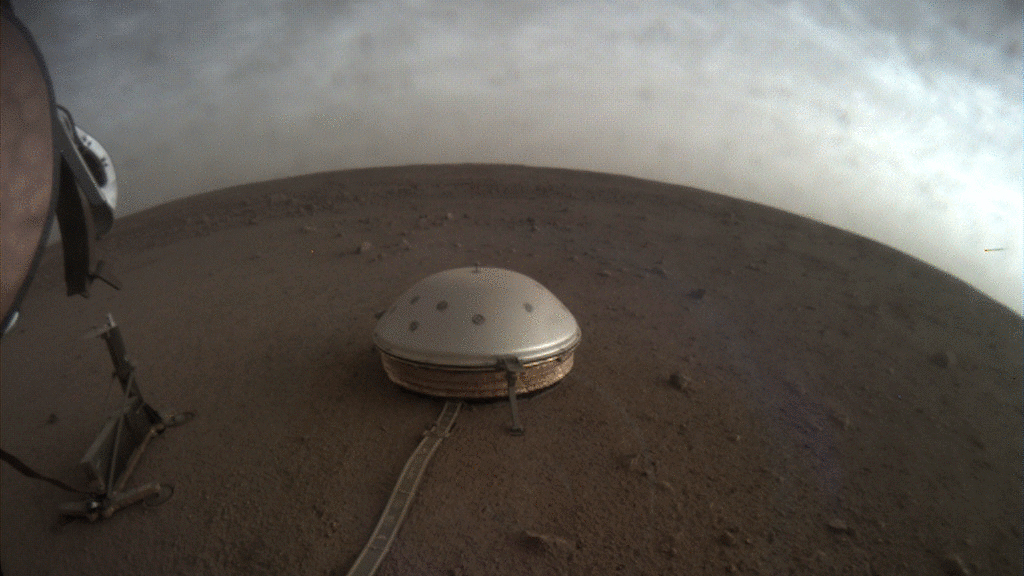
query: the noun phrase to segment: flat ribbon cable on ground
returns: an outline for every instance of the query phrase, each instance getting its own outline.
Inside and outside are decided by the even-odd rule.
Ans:
[[[372,576],[391,547],[393,540],[405,517],[429,461],[443,439],[449,434],[462,403],[458,401],[447,401],[435,424],[425,432],[422,440],[407,462],[401,474],[371,537],[348,573],[348,576]]]

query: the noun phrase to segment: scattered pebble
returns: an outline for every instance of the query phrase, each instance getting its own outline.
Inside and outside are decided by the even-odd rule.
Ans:
[[[51,413],[47,419],[45,423],[49,425],[56,424],[59,420],[58,416],[54,413]]]
[[[669,378],[669,385],[677,390],[681,390],[683,385],[682,378],[678,372],[673,372]]]
[[[943,570],[947,576],[970,576],[971,573],[959,555],[950,555],[943,559]]]
[[[681,374],[678,372],[673,372],[669,377],[669,386],[685,395],[685,396],[690,397],[695,391],[692,380],[686,376]]]
[[[359,246],[356,251],[357,254],[363,254],[367,252],[372,249],[373,245],[368,241],[364,241]]]
[[[843,430],[847,430],[849,427],[851,422],[849,416],[843,412],[834,409],[829,411],[829,419]]]
[[[838,518],[834,518],[827,523],[828,528],[834,532],[853,536],[853,530],[848,526],[846,522]]]
[[[986,446],[983,440],[982,440],[977,436],[973,434],[968,434],[967,439],[972,445],[981,450],[985,450]]]
[[[954,353],[948,350],[939,352],[930,357],[931,363],[940,368],[949,369],[955,367],[956,363],[956,357]]]
[[[526,544],[554,553],[558,552],[572,554],[576,549],[576,544],[572,541],[566,538],[550,534],[542,533],[529,530],[523,531],[523,539]]]
[[[637,473],[645,477],[653,477],[655,473],[655,469],[656,463],[652,461],[642,454],[636,454],[630,458],[627,464],[627,468],[632,472]]]
[[[736,546],[737,542],[736,538],[731,532],[727,531],[721,534],[718,539],[719,543],[725,546],[732,547]]]
[[[305,233],[312,233],[317,231],[316,227],[312,225],[305,225],[301,227],[301,231]]]
[[[700,300],[706,295],[706,290],[702,288],[693,290],[688,293],[688,297],[695,300]]]
[[[602,277],[609,277],[611,276],[611,272],[607,270],[602,270],[598,272],[598,275]]]

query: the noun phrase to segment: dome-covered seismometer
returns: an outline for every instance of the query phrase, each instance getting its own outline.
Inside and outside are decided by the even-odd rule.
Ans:
[[[507,373],[517,373],[516,393],[534,392],[559,382],[572,368],[574,351],[582,336],[575,318],[556,296],[535,280],[519,273],[499,268],[467,267],[436,273],[418,282],[398,298],[379,320],[373,336],[389,378],[402,387],[423,394],[448,398],[481,399],[501,397],[509,393]]]

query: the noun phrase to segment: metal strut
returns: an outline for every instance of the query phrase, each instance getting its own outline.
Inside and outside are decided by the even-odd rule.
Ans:
[[[525,371],[525,368],[519,359],[514,357],[502,359],[499,363],[499,368],[504,370],[508,387],[508,394],[512,415],[512,426],[509,433],[514,436],[521,436],[526,432],[521,424],[519,417],[517,403],[517,394],[516,390],[519,374]]]
[[[106,342],[114,368],[114,375],[121,384],[123,395],[122,408],[110,418],[80,462],[99,489],[99,493],[84,501],[64,503],[59,507],[62,515],[70,517],[83,517],[91,521],[108,518],[120,509],[138,502],[161,503],[173,495],[173,485],[158,483],[150,483],[129,489],[125,487],[141,456],[151,440],[168,428],[186,423],[192,419],[194,413],[162,414],[150,406],[143,398],[135,375],[136,367],[128,360],[122,335],[112,316],[107,314],[107,324],[85,334],[87,338],[100,337]]]
[[[429,461],[441,442],[449,434],[463,402],[447,400],[435,424],[428,430],[424,432],[424,437],[405,465],[380,518],[369,540],[349,571],[347,576],[369,576],[373,575],[390,548],[397,532],[406,515]]]

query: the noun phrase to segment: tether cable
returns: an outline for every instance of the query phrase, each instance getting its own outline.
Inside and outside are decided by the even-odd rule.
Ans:
[[[92,497],[100,496],[101,494],[87,491],[75,488],[55,478],[50,477],[37,472],[33,469],[11,454],[1,449],[0,450],[0,458],[6,462],[19,472],[27,477],[44,481],[59,488],[69,492],[85,495]]]
[[[393,540],[405,517],[430,459],[442,441],[449,433],[462,404],[460,401],[447,401],[435,424],[425,432],[422,440],[406,463],[381,516],[368,542],[349,571],[347,576],[372,576],[391,547]]]

